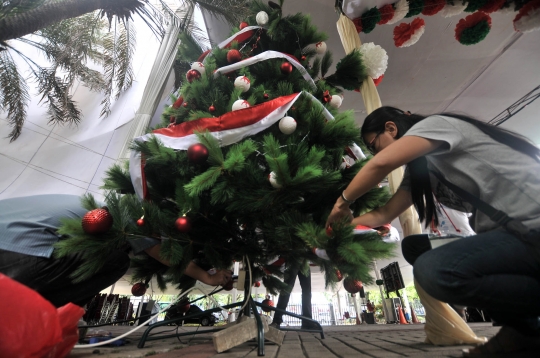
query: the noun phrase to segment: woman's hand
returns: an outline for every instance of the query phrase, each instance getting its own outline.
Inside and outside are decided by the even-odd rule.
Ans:
[[[204,283],[211,286],[223,286],[225,285],[231,280],[232,276],[232,271],[228,270],[219,270],[212,274],[208,274],[208,275],[204,280],[200,280]]]
[[[334,206],[327,220],[325,227],[328,228],[332,223],[340,221],[346,218],[349,221],[353,220],[352,212],[347,203],[340,197],[339,197]]]

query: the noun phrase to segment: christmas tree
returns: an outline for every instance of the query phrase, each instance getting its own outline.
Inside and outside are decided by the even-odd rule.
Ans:
[[[104,188],[109,191],[105,202],[113,223],[94,234],[83,228],[79,219],[66,221],[61,232],[70,237],[57,243],[56,254],[60,256],[75,252],[82,252],[89,260],[74,276],[80,281],[100,268],[101,252],[125,246],[134,237],[153,237],[162,240],[161,256],[173,265],[168,267],[144,254],[134,258],[135,280],[149,280],[154,275],[162,288],[171,282],[184,289],[195,283],[183,276],[184,267],[199,254],[214,268],[229,268],[234,260],[241,261],[251,269],[253,281],[261,279],[271,293],[284,289],[282,267],[272,262],[284,263],[285,267],[298,266],[304,273],[309,270],[308,262],[317,263],[325,273],[327,285],[340,280],[342,275],[368,283],[372,281],[370,273],[372,260],[390,256],[393,246],[382,241],[378,232],[356,235],[348,223],[335,224],[329,231],[324,226],[328,215],[339,195],[367,160],[357,145],[361,139],[351,111],[338,113],[343,91],[358,89],[367,75],[361,54],[356,50],[339,61],[333,74],[328,74],[332,61],[332,54],[326,50],[326,35],[318,31],[306,14],[283,16],[283,2],[265,4],[255,0],[251,5],[252,13],[226,41],[201,55],[195,44],[185,39],[180,50],[184,62],[196,53],[195,61],[173,100],[174,104],[163,111],[162,124],[146,135],[135,140],[129,167],[115,165],[108,172]],[[389,197],[385,188],[374,188],[350,207],[355,216],[384,204]],[[98,205],[90,195],[83,200],[87,210],[97,209]],[[321,259],[313,253],[314,248],[325,250],[330,260]]]

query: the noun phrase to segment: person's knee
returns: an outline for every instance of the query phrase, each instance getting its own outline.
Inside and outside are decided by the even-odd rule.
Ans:
[[[404,238],[401,243],[402,251],[403,256],[409,264],[413,265],[418,257],[431,249],[431,246],[427,235],[411,235]]]

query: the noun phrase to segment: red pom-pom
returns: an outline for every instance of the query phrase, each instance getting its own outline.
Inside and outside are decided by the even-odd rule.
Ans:
[[[187,151],[187,155],[190,162],[197,164],[203,164],[208,159],[209,153],[207,147],[202,144],[198,143],[190,146]]]
[[[409,41],[414,34],[423,27],[425,26],[425,21],[421,18],[416,18],[409,24],[403,23],[395,27],[393,32],[394,36],[394,42],[396,47],[401,47],[408,41]]]
[[[533,10],[539,9],[540,7],[540,0],[535,0],[531,1],[526,4],[521,8],[513,21],[514,25],[514,29],[519,32],[523,30],[522,29],[516,28],[516,24],[522,17],[526,16],[530,16],[529,13]]]
[[[287,62],[283,62],[280,67],[281,72],[286,75],[290,74],[293,70],[293,67],[289,62],[285,61]]]
[[[356,30],[358,33],[362,32],[362,24],[361,19],[360,17],[352,20],[354,25],[355,25]]]
[[[111,214],[107,210],[103,209],[95,209],[88,212],[83,216],[82,221],[82,227],[85,233],[90,234],[102,234],[108,231],[112,227],[113,223],[113,219]]]
[[[240,31],[241,30],[249,26],[250,25],[246,22],[241,22],[239,26]]]
[[[373,83],[374,81],[375,86],[378,86],[382,81],[384,77],[384,74],[375,79],[373,79]]]
[[[261,285],[260,281],[255,281],[253,284],[253,286],[257,288],[261,286]]]
[[[227,52],[227,61],[232,64],[233,63],[239,62],[242,58],[241,52],[235,49],[232,49]]]
[[[466,29],[474,26],[482,21],[486,21],[491,28],[491,17],[483,12],[478,11],[459,21],[456,26],[455,31],[455,36],[456,40],[460,41],[461,36],[462,32]]]
[[[485,5],[480,8],[479,11],[481,11],[485,13],[492,13],[497,11],[500,10],[505,3],[506,0],[489,0],[491,1],[487,1]]]
[[[141,227],[145,225],[145,222],[143,218],[139,218],[141,219],[138,219],[136,223],[137,225],[137,226]]]
[[[178,231],[184,233],[189,232],[191,229],[191,224],[190,219],[184,216],[179,218],[175,221],[175,226]]]
[[[339,271],[341,270],[336,270],[337,281],[340,282],[343,278],[343,276],[341,272]]]
[[[191,83],[194,81],[192,80],[196,80],[200,79],[201,75],[199,71],[192,69],[186,73],[186,78],[189,83]]]
[[[262,304],[267,306],[274,307],[274,302],[268,298],[267,298],[261,302]],[[272,310],[270,309],[265,307],[261,307],[261,309],[265,312],[269,312]]]
[[[379,11],[381,14],[381,20],[376,24],[381,25],[388,23],[394,16],[395,11],[393,6],[391,4],[387,4],[379,9]]]
[[[146,292],[147,287],[146,286],[143,282],[140,282],[133,285],[131,290],[132,294],[133,295],[137,297],[143,296]]]
[[[362,288],[362,282],[348,277],[344,280],[343,284],[343,288],[344,287],[346,291],[352,294],[358,293]]]
[[[444,8],[446,4],[446,0],[424,0],[424,5],[423,9],[421,13],[424,15],[428,16],[432,16],[439,12]]]

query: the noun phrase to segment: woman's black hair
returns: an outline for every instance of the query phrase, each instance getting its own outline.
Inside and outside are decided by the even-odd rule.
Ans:
[[[430,223],[432,218],[437,226],[438,224],[438,218],[433,196],[426,157],[422,156],[408,163],[407,166],[411,181],[411,197],[419,216],[420,221],[426,220],[426,228]],[[375,133],[379,134],[385,132],[385,124],[389,121],[395,123],[397,130],[396,140],[400,138],[413,126],[428,116],[407,113],[399,109],[389,106],[385,106],[377,109],[367,116],[361,129],[362,136],[368,133]],[[527,155],[540,162],[540,149],[530,142],[527,138],[515,133],[472,118],[467,116],[450,113],[442,113],[439,115],[451,117],[464,121],[473,125],[496,141],[506,145],[522,153]]]

